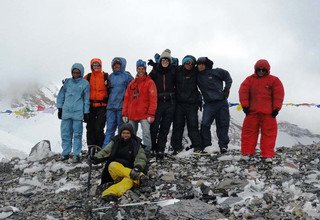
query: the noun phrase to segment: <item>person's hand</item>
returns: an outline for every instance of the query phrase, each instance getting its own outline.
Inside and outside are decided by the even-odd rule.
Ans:
[[[105,162],[107,160],[104,158],[98,158],[94,156],[90,156],[89,154],[88,159],[88,164],[91,164],[89,163],[93,164],[97,165],[97,164]]]
[[[62,108],[58,108],[58,119],[62,119]]]
[[[278,109],[274,109],[272,112],[272,114],[271,114],[273,118],[276,118],[277,114],[278,116],[279,110]]]
[[[151,59],[149,59],[147,64],[150,66],[155,67],[156,65],[156,63]]]
[[[147,121],[151,124],[154,122],[155,118],[154,116],[149,116],[147,119]]]
[[[134,180],[138,180],[140,176],[140,168],[139,167],[135,167],[135,168],[131,170],[130,174],[130,178]]]
[[[243,107],[243,112],[247,115],[245,116],[249,115],[250,111],[249,107]]]
[[[223,94],[226,100],[227,99],[228,99],[230,92],[230,90],[229,89],[225,89],[223,90]]]
[[[83,121],[86,123],[90,122],[89,121],[89,113],[85,113],[84,116]]]
[[[124,123],[128,123],[129,121],[127,116],[123,116],[122,119]]]

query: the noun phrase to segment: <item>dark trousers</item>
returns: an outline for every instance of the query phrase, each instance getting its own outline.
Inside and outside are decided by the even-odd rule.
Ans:
[[[175,108],[175,102],[171,101],[165,102],[161,102],[161,100],[158,104],[156,113],[155,120],[150,126],[151,139],[152,143],[152,150],[154,150],[158,152],[164,152],[166,145],[167,140],[167,136],[169,132],[171,124],[173,120]]]
[[[103,147],[104,140],[105,136],[104,131],[106,119],[106,108],[105,106],[103,107],[91,107],[90,109],[89,120],[86,127],[87,131],[87,145],[96,145],[100,147]]]
[[[198,121],[198,108],[197,104],[181,104],[177,103],[174,116],[173,127],[172,135],[171,140],[171,146],[172,146],[174,150],[180,150],[183,148],[182,145],[182,140],[185,124],[186,121],[187,123],[188,135],[192,143],[193,148],[201,150],[202,149],[201,144],[201,138],[199,130]]]
[[[209,103],[206,103],[203,107],[203,114],[201,126],[201,130],[200,132],[202,140],[202,145],[204,148],[208,146],[211,146],[211,133],[210,128],[215,119],[216,121],[216,132],[218,139],[218,143],[220,148],[226,148],[228,147],[229,139],[228,133],[230,121],[230,117],[229,108],[227,100],[220,100],[222,101],[217,101]]]

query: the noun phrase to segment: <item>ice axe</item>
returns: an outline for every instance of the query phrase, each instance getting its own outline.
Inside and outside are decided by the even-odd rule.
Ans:
[[[88,163],[89,167],[88,178],[87,184],[88,196],[90,195],[91,181],[92,165],[92,160],[91,160],[94,156],[97,150],[102,148],[98,147],[100,146],[94,145],[88,145]]]

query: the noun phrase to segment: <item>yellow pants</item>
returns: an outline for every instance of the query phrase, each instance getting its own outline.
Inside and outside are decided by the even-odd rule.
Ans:
[[[126,191],[130,189],[135,185],[139,185],[139,180],[132,180],[130,177],[130,173],[132,169],[125,167],[120,163],[116,162],[111,162],[109,166],[108,165],[108,170],[112,178],[115,182],[117,182],[118,183],[114,184],[102,192],[102,196],[105,196],[111,194],[115,195],[119,197],[123,195]],[[140,175],[144,175],[141,172]]]

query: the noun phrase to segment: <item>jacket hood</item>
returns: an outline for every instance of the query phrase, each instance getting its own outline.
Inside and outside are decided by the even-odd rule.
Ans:
[[[100,64],[101,68],[102,71],[102,63],[101,59],[97,58],[93,58],[90,62],[90,66],[92,71],[93,71],[92,66],[92,65],[94,62],[98,62]]]
[[[81,78],[83,78],[84,74],[84,66],[83,65],[79,63],[76,63],[72,65],[71,69],[71,73],[72,75],[72,71],[75,69],[79,69],[81,73]]]
[[[131,133],[131,136],[135,135],[134,134],[133,126],[129,123],[123,123],[120,128],[119,131],[119,135],[121,135],[122,131],[127,130]]]
[[[115,63],[119,63],[121,67],[120,68],[120,72],[125,72],[127,62],[125,58],[121,57],[116,57],[112,60],[111,65],[111,67],[113,71],[113,67]]]
[[[267,71],[267,75],[270,74],[270,69],[271,69],[270,65],[268,61],[264,59],[259,59],[261,60],[258,60],[254,66],[254,70],[258,69],[256,68],[267,69],[268,73]]]
[[[197,61],[197,65],[202,64],[204,64],[207,70],[208,69],[212,69],[213,65],[214,64],[212,60],[211,60],[207,57],[199,57]]]

